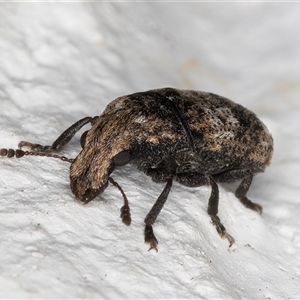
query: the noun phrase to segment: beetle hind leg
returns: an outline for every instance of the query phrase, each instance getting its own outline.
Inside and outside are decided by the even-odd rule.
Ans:
[[[248,199],[246,195],[249,189],[252,182],[253,176],[252,174],[244,178],[238,187],[235,192],[235,196],[237,197],[244,206],[257,212],[260,214],[262,214],[262,210],[263,210],[262,206],[259,204],[255,203]]]
[[[151,209],[144,220],[145,224],[144,237],[145,235],[145,243],[151,244],[150,245],[149,251],[153,249],[157,251],[158,251],[157,248],[158,242],[154,234],[152,226],[164,205],[166,201],[172,186],[172,179],[168,179],[166,185],[164,189]]]
[[[219,197],[219,191],[217,183],[211,178],[211,183],[212,189],[211,194],[209,200],[208,207],[207,211],[211,218],[213,225],[215,226],[217,231],[221,237],[222,238],[226,238],[229,242],[229,248],[233,245],[235,241],[233,237],[227,233],[226,229],[222,223],[221,223],[220,219],[217,215],[218,211]]]
[[[219,182],[230,182],[242,179],[242,180],[235,192],[235,195],[240,201],[244,206],[257,212],[261,215],[263,209],[261,205],[256,203],[254,203],[250,200],[248,199],[246,195],[251,185],[253,177],[253,174],[247,169],[238,169],[236,170],[230,170],[213,176],[216,181]]]

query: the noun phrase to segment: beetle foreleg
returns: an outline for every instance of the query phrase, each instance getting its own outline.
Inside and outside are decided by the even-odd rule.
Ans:
[[[21,149],[25,147],[34,152],[43,152],[60,151],[74,136],[83,126],[89,123],[93,124],[98,118],[97,116],[95,117],[86,117],[78,121],[65,130],[53,143],[51,146],[49,145],[44,146],[39,144],[34,144],[29,142],[23,141],[20,142],[18,146],[20,150]]]
[[[157,247],[158,242],[154,234],[152,226],[164,205],[166,201],[172,186],[172,179],[168,179],[166,185],[164,189],[151,209],[144,220],[145,224],[145,228],[144,232],[145,238],[145,242],[150,244],[150,247],[148,251],[154,249],[158,252]]]
[[[217,183],[211,178],[211,182],[212,190],[209,200],[208,207],[207,211],[211,218],[213,224],[216,228],[217,231],[222,238],[226,238],[229,242],[229,246],[230,248],[235,241],[233,237],[227,233],[226,229],[222,223],[221,223],[220,219],[217,215],[218,211],[219,197],[219,191]]]

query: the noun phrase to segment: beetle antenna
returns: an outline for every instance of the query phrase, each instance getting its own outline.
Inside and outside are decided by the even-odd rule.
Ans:
[[[128,226],[130,225],[131,221],[131,217],[129,203],[127,198],[126,195],[123,190],[120,186],[112,177],[108,177],[108,180],[117,188],[118,188],[122,195],[124,200],[124,204],[120,210],[121,212],[120,218],[121,217],[124,224]]]
[[[75,160],[74,159],[59,155],[45,152],[44,152],[24,151],[20,149],[9,149],[4,148],[0,149],[0,156],[6,156],[10,158],[13,157],[20,158],[24,156],[41,156],[54,158],[71,163]]]

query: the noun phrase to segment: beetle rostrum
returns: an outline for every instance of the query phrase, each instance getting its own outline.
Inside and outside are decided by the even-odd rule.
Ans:
[[[78,202],[86,204],[104,191],[110,182],[120,190],[124,199],[121,215],[124,223],[129,225],[131,220],[128,201],[122,189],[110,176],[115,169],[129,163],[136,165],[137,169],[152,178],[154,182],[165,183],[165,187],[145,219],[145,242],[149,244],[151,249],[157,250],[158,242],[153,231],[153,225],[169,195],[174,180],[188,187],[212,186],[211,194],[209,198],[207,211],[220,236],[228,240],[230,247],[234,242],[233,237],[229,235],[218,217],[219,190],[217,184],[242,180],[235,192],[236,197],[248,208],[262,213],[262,206],[252,202],[246,196],[254,175],[264,171],[271,161],[273,150],[273,139],[267,128],[256,116],[253,112],[230,100],[212,93],[188,90],[181,90],[170,88],[162,88],[120,97],[109,103],[100,117],[86,117],[73,124],[50,146],[21,142],[18,150],[0,149],[1,156],[46,155],[70,161],[70,187]],[[91,122],[92,127],[81,136],[82,150],[74,160],[49,153],[61,150],[83,126]]]

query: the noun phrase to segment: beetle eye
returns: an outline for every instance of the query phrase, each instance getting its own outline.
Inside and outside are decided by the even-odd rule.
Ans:
[[[85,131],[82,135],[80,141],[82,148],[84,148],[86,141],[86,136],[88,132],[89,131]]]
[[[123,151],[114,156],[113,161],[116,167],[117,166],[122,166],[128,163],[131,159],[131,155],[129,151],[128,150],[124,150],[126,151]]]

